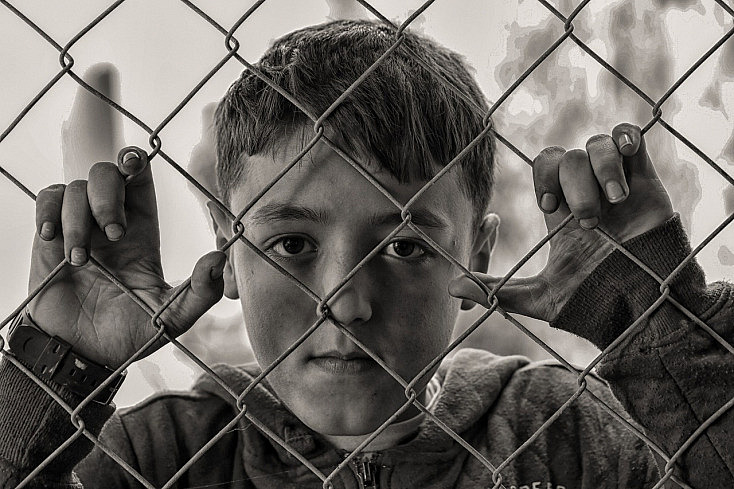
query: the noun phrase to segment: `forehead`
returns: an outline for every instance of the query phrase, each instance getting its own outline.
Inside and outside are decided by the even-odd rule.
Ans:
[[[372,219],[375,214],[400,213],[399,208],[363,175],[329,147],[326,143],[319,141],[301,160],[275,183],[247,212],[245,220],[254,215],[261,209],[285,204],[305,207],[329,214],[330,220],[347,219],[355,223],[361,219]],[[369,174],[400,204],[404,205],[422,190],[421,195],[410,207],[411,215],[439,219],[448,230],[457,233],[470,228],[473,215],[473,205],[460,188],[456,171],[451,171],[422,191],[428,181],[400,182],[388,172],[383,170],[377,162],[358,158]],[[292,137],[287,140],[275,154],[260,154],[247,157],[245,163],[246,168],[244,181],[234,188],[231,199],[232,211],[236,214],[247,205],[289,165],[305,146],[299,137]]]

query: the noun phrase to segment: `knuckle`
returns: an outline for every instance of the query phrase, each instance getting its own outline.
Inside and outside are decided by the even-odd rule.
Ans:
[[[557,194],[560,190],[557,182],[553,182],[553,183],[545,181],[535,181],[535,188],[536,198],[539,204],[544,194],[548,193]]]
[[[73,219],[69,221],[66,221],[62,224],[65,243],[71,247],[77,244],[82,244],[88,241],[90,234],[90,227],[85,220],[82,220]]]
[[[126,224],[126,220],[123,215],[120,215],[115,208],[110,206],[102,209],[92,209],[92,215],[94,220],[99,227],[103,230],[110,224],[118,224],[124,227]]]
[[[115,202],[109,199],[103,199],[94,202],[91,206],[91,209],[94,216],[98,221],[106,221],[110,219],[114,219],[118,212],[118,208]]]

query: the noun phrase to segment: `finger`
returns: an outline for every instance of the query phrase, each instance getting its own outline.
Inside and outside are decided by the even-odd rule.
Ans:
[[[586,149],[593,171],[600,186],[604,191],[607,200],[611,203],[618,203],[624,201],[629,193],[629,190],[624,173],[622,163],[622,154],[620,153],[611,136],[604,134],[600,134],[590,138],[586,144]]]
[[[124,235],[127,224],[124,210],[125,194],[124,180],[116,165],[109,162],[101,162],[96,164],[90,169],[87,187],[88,200],[92,215],[100,228],[110,241],[119,241]]]
[[[612,130],[612,137],[621,154],[625,156],[631,156],[637,153],[640,149],[643,143],[640,127],[629,123],[621,123]]]
[[[612,131],[612,137],[624,158],[624,167],[628,179],[637,175],[647,178],[657,178],[656,172],[651,160],[648,155],[646,147],[646,143],[639,127],[633,124],[627,123],[623,123],[616,126]]]
[[[97,161],[111,161],[115,156],[115,149],[123,146],[122,115],[104,101],[80,86],[77,91],[68,119],[62,124],[62,156],[64,180],[68,182],[77,179],[85,179],[92,164]],[[84,74],[85,81],[98,91],[113,100],[120,102],[120,76],[115,66],[109,63],[99,63],[90,67]]]
[[[570,210],[578,221],[580,226],[586,229],[592,229],[598,225],[600,212],[599,190],[597,181],[592,169],[587,153],[583,150],[576,149],[565,152],[559,167],[559,179],[563,192],[564,198]]]
[[[37,195],[36,200],[36,226],[38,234],[43,241],[49,241],[54,239],[61,229],[61,212],[64,192],[66,186],[62,184],[55,184],[41,190]]]
[[[83,180],[74,180],[66,186],[63,198],[61,217],[61,225],[64,238],[64,254],[67,260],[73,265],[80,266],[88,262],[91,236],[91,230],[93,223],[91,211],[89,207],[86,188],[88,183]]]
[[[220,251],[212,251],[199,259],[196,264],[192,273],[190,285],[162,315],[163,321],[173,329],[169,332],[177,336],[189,328],[210,308],[222,298],[224,287],[223,271],[226,261],[226,254]],[[172,290],[174,294],[180,286]]]
[[[139,213],[143,215],[156,215],[156,204],[155,191],[152,172],[147,153],[141,149],[133,146],[129,146],[120,150],[118,157],[118,169],[125,179],[126,184],[125,193],[125,206],[132,212]]]
[[[512,278],[502,285],[495,293],[500,307],[506,311],[516,313],[543,320],[548,320],[548,315],[543,306],[542,298],[544,293],[542,283],[534,277],[526,278]],[[488,296],[484,291],[472,278],[462,275],[452,280],[449,284],[449,293],[454,297],[473,301],[486,307],[490,307]],[[502,279],[479,273],[473,275],[484,284],[490,292]]]
[[[536,197],[536,201],[543,212],[548,213],[553,213],[558,209],[561,199],[561,188],[559,182],[558,171],[560,160],[565,151],[562,147],[555,146],[543,149],[533,161],[533,178]]]

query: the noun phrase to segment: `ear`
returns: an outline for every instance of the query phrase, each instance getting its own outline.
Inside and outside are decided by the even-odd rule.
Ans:
[[[209,200],[206,205],[209,211],[211,222],[215,235],[217,249],[221,249],[231,238],[232,234],[231,227],[231,221],[221,208]],[[223,274],[224,282],[224,295],[230,299],[238,299],[239,297],[234,271],[232,265],[232,246],[225,251],[227,258]]]
[[[471,254],[468,269],[473,272],[487,273],[492,251],[495,245],[498,233],[500,222],[499,216],[493,213],[488,213],[483,218],[478,228],[475,232],[475,237],[472,246]],[[462,300],[461,309],[468,310],[475,306],[475,302],[468,300]]]

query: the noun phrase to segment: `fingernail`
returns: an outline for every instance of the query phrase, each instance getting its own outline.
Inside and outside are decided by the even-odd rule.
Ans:
[[[55,235],[55,227],[54,223],[50,222],[44,222],[41,227],[40,236],[43,239],[48,241],[53,239]]]
[[[621,151],[627,147],[632,145],[632,141],[630,137],[625,133],[624,133],[619,136],[618,144]]]
[[[87,253],[85,249],[80,247],[74,247],[71,251],[70,255],[71,261],[70,259],[72,265],[80,266],[85,264],[87,261]]]
[[[542,209],[547,212],[553,212],[557,207],[557,199],[555,195],[551,193],[546,193],[542,195],[540,204]]]
[[[615,203],[621,200],[625,197],[625,192],[621,185],[617,181],[611,180],[606,183],[605,187],[607,196],[610,202]]]
[[[122,238],[124,231],[123,227],[119,224],[114,223],[108,225],[103,229],[107,237],[110,241],[116,241]]]
[[[599,221],[597,217],[590,217],[592,218],[579,219],[579,224],[582,228],[587,229],[591,229],[595,228],[598,224]]]
[[[137,153],[133,151],[128,151],[130,152],[125,153],[123,157],[123,165],[127,166],[130,165],[134,164],[133,159],[138,160],[139,160],[139,157]]]
[[[143,161],[138,153],[134,151],[128,151],[123,155],[122,160],[122,165],[125,171],[126,172],[131,175],[134,175],[138,173],[143,165]]]

